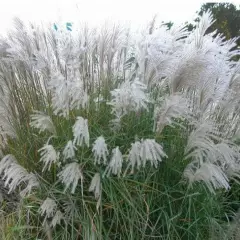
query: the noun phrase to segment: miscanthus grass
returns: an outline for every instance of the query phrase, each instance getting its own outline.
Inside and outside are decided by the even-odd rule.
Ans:
[[[71,33],[60,26],[57,30],[45,29],[33,25],[26,26],[19,20],[15,20],[16,28],[6,39],[0,38],[0,61],[1,101],[0,108],[2,147],[3,158],[0,162],[0,176],[9,192],[20,194],[20,202],[12,214],[12,226],[2,226],[4,238],[17,239],[169,239],[210,239],[214,236],[228,237],[231,230],[237,221],[233,213],[240,205],[237,200],[240,171],[239,125],[240,121],[239,108],[240,65],[231,59],[240,52],[235,48],[235,39],[227,40],[216,32],[206,34],[206,30],[214,22],[209,11],[201,17],[193,32],[188,32],[186,28],[174,26],[169,30],[164,26],[156,26],[154,21],[145,29],[133,35],[130,30],[117,26],[108,25],[98,29],[90,29],[85,26],[75,26]],[[228,225],[231,218],[235,222]],[[5,209],[2,203],[1,212]]]

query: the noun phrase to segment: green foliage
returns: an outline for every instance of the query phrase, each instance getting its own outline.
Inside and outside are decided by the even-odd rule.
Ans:
[[[94,172],[103,172],[100,166],[94,166],[91,152],[84,148],[78,150],[76,159],[82,164],[85,173],[83,196],[80,184],[73,196],[70,192],[63,193],[63,185],[55,182],[56,166],[53,166],[50,172],[40,174],[42,166],[38,161],[39,157],[37,150],[44,144],[48,137],[46,133],[36,137],[38,133],[24,127],[18,139],[10,141],[7,151],[15,155],[28,170],[34,170],[39,173],[39,177],[42,179],[40,188],[35,195],[26,198],[20,207],[20,212],[14,217],[15,223],[7,227],[10,239],[69,239],[163,239],[209,239],[211,230],[211,224],[214,219],[219,225],[223,222],[222,218],[227,210],[221,199],[221,193],[213,195],[200,184],[195,185],[193,189],[188,189],[187,185],[182,181],[182,173],[188,162],[184,161],[184,150],[182,146],[186,145],[187,137],[187,132],[179,127],[166,127],[161,135],[157,136],[157,140],[162,143],[168,156],[156,170],[149,166],[134,173],[121,178],[113,177],[102,179],[102,195],[100,208],[96,211],[96,200],[87,190]],[[121,146],[121,151],[125,153],[136,137],[141,138],[154,137],[152,130],[152,112],[131,113],[124,117],[120,131],[113,133],[108,124],[112,117],[108,108],[100,107],[100,112],[91,108],[86,116],[83,112],[72,112],[70,119],[66,120],[58,117],[54,118],[54,123],[57,128],[57,138],[51,141],[57,151],[63,148],[67,140],[72,138],[71,127],[74,121],[75,116],[80,114],[89,119],[89,130],[92,143],[95,138],[100,135],[106,136],[106,141],[109,147]],[[66,226],[63,222],[53,230],[46,224],[42,226],[42,219],[37,212],[39,207],[45,197],[50,197],[56,201],[60,209],[69,209],[69,222]],[[28,223],[24,216],[29,216]],[[23,141],[22,135],[28,141]]]
[[[231,3],[207,3],[202,5],[200,12],[199,10],[199,15],[201,15],[208,10],[212,11],[213,16],[216,20],[213,24],[208,30],[208,32],[211,32],[217,29],[219,32],[224,34],[227,39],[229,39],[240,36],[240,10],[238,5],[238,7]],[[240,45],[240,41],[238,39],[238,45]]]

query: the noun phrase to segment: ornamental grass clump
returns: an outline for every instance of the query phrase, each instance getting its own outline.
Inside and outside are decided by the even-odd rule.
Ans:
[[[186,28],[173,26],[170,30],[164,25],[156,27],[154,21],[145,29],[133,35],[130,31],[119,26],[105,26],[100,29],[90,29],[85,26],[75,26],[72,33],[63,29],[43,29],[37,26],[25,26],[20,20],[16,20],[16,30],[0,41],[0,79],[3,92],[0,105],[1,131],[4,141],[2,149],[4,155],[0,163],[0,176],[9,190],[21,194],[21,200],[13,216],[15,227],[3,235],[13,239],[193,239],[209,239],[215,231],[222,232],[221,236],[225,237],[224,230],[232,212],[232,206],[226,194],[239,183],[240,170],[239,126],[240,122],[238,85],[240,70],[239,63],[232,61],[233,56],[239,55],[239,50],[234,48],[236,39],[226,40],[221,34],[205,32],[213,22],[211,14],[206,11],[191,33]]]

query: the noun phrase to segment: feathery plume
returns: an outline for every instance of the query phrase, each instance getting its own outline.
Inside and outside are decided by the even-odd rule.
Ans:
[[[142,161],[142,166],[145,167],[147,161],[149,161],[151,165],[157,168],[158,164],[158,162],[161,162],[163,157],[167,157],[167,156],[163,150],[162,146],[155,141],[155,139],[147,139],[143,140],[142,138],[141,142],[140,157]]]
[[[209,121],[205,121],[196,126],[196,129],[192,131],[189,137],[187,145],[185,149],[185,159],[193,159],[191,163],[189,163],[184,172],[184,175],[189,181],[191,183],[195,181],[203,181],[207,186],[212,193],[215,189],[222,188],[229,189],[229,177],[234,178],[240,176],[239,172],[240,168],[238,161],[240,154],[239,149],[236,145],[229,141],[223,141],[220,135],[221,135],[219,131],[214,124]]]
[[[103,159],[103,162],[105,166],[107,162],[107,157],[109,153],[108,151],[107,144],[106,145],[105,140],[103,136],[99,136],[101,137],[98,137],[95,141],[93,145],[92,151],[94,155],[94,163],[100,164],[101,163],[101,159]]]
[[[150,101],[148,95],[145,93],[147,88],[145,84],[144,84],[137,79],[132,82],[128,81],[123,82],[119,87],[118,89],[114,89],[111,93],[112,98],[110,102],[107,103],[112,106],[112,113],[115,115],[116,119],[119,119],[126,114],[131,111],[138,111],[141,109],[148,109],[148,104]]]
[[[68,159],[73,159],[75,156],[75,150],[77,149],[74,145],[72,141],[70,139],[66,145],[63,151],[64,161]]]
[[[125,170],[125,174],[130,166],[131,166],[131,173],[135,172],[134,171],[135,166],[137,166],[138,171],[139,170],[142,164],[142,162],[140,156],[141,146],[142,148],[141,142],[137,141],[136,142],[131,144],[131,149],[129,153],[128,158],[129,163],[126,172]]]
[[[215,151],[215,141],[219,142],[221,140],[220,133],[216,126],[215,126],[213,122],[209,121],[203,121],[199,123],[194,124],[196,125],[195,131],[194,129],[190,134],[188,138],[187,146],[185,148],[185,158],[187,159],[194,158],[192,159],[197,159],[200,163],[204,162],[205,157],[206,158],[210,161],[214,162],[216,158]]]
[[[1,160],[0,165],[0,175],[4,174],[3,175],[3,178],[5,186],[9,188],[9,193],[13,192],[15,189],[23,183],[27,184],[28,185],[24,188],[26,189],[21,190],[20,195],[21,197],[25,197],[28,194],[30,194],[33,188],[37,188],[39,186],[39,182],[37,180],[36,175],[32,173],[28,173],[27,170],[18,164],[17,161],[13,155],[7,155]]]
[[[112,157],[107,167],[106,168],[104,173],[103,176],[107,175],[109,177],[111,173],[115,175],[118,175],[118,178],[120,175],[122,170],[122,166],[123,158],[122,154],[119,149],[119,147],[117,147],[112,150]]]
[[[177,125],[182,126],[181,124],[177,122],[177,119],[183,120],[185,119],[190,120],[191,116],[191,112],[189,110],[189,105],[188,101],[184,97],[179,94],[175,94],[167,97],[161,107],[156,107],[154,113],[154,132],[155,130],[160,133],[166,125],[168,125],[172,126]]]
[[[52,145],[50,145],[47,143],[42,148],[37,151],[40,152],[40,157],[41,155],[40,161],[44,163],[44,166],[42,171],[45,171],[46,169],[50,170],[52,164],[56,164],[59,159],[59,152],[56,152],[56,151]]]
[[[0,175],[2,175],[2,173],[12,165],[10,164],[17,163],[17,161],[15,157],[13,155],[9,154],[5,156],[4,156],[0,162]]]
[[[77,117],[77,121],[75,123],[72,128],[73,130],[74,139],[73,142],[74,145],[83,146],[84,142],[89,148],[89,137],[88,124],[88,120],[81,117]]]
[[[62,74],[58,72],[59,73],[56,73],[52,74],[50,81],[48,83],[48,88],[52,93],[52,103],[54,111],[54,114],[59,115],[64,117],[68,117],[69,116],[70,106],[70,96],[69,92],[70,87],[69,83]]]
[[[193,182],[198,182],[203,181],[206,185],[208,188],[210,192],[215,193],[215,189],[216,190],[220,188],[224,188],[227,190],[230,188],[229,183],[229,179],[219,166],[216,165],[209,162],[207,162],[200,164],[196,161],[193,161],[188,165],[184,171],[184,176],[189,182],[190,186],[191,186]]]
[[[99,199],[99,198],[101,195],[101,183],[100,174],[98,173],[96,173],[92,179],[89,189],[89,192],[94,192],[95,199]]]
[[[65,186],[64,193],[70,186],[70,185],[72,186],[71,191],[72,194],[74,194],[78,183],[79,179],[81,180],[81,185],[83,181],[83,176],[81,168],[79,164],[75,162],[72,163],[68,164],[64,167],[64,168],[58,175],[58,176],[61,181],[61,182],[65,184]]]
[[[56,134],[56,130],[54,125],[50,117],[39,111],[34,111],[34,114],[31,115],[31,119],[30,126],[35,128],[39,129],[39,133],[40,133],[46,130],[51,133],[54,134]]]
[[[125,176],[130,166],[131,168],[131,174],[135,173],[134,172],[134,170],[135,166],[139,170],[141,166],[145,167],[148,160],[150,162],[151,166],[157,167],[158,166],[158,162],[161,162],[163,157],[167,157],[167,156],[163,150],[161,145],[157,143],[154,139],[147,139],[143,140],[142,138],[141,142],[137,141],[136,142],[131,144],[131,148],[127,159],[129,162],[124,174]]]
[[[80,109],[80,107],[85,108],[87,107],[89,101],[89,97],[87,93],[88,92],[84,90],[84,85],[82,80],[81,79],[77,79],[73,81],[72,80],[70,87],[70,96],[71,100],[70,105],[71,103],[71,109]]]
[[[57,210],[51,222],[51,225],[54,229],[56,226],[56,225],[61,223],[61,220],[65,219],[64,218],[64,216],[62,212],[58,210],[58,212]]]
[[[57,208],[57,204],[54,200],[50,198],[46,198],[41,205],[39,209],[39,211],[41,215],[41,216],[45,215],[44,221],[48,218],[49,218],[53,217],[55,213]]]
[[[20,194],[21,197],[24,197],[30,194],[31,193],[33,188],[37,188],[39,187],[39,183],[35,174],[31,173],[29,173],[24,179],[23,181],[27,182],[27,184],[26,188],[21,191]]]
[[[5,169],[3,178],[5,182],[5,187],[6,185],[9,189],[9,193],[15,190],[20,184],[26,180],[26,177],[28,174],[27,170],[18,164],[16,163],[12,163],[9,168]]]

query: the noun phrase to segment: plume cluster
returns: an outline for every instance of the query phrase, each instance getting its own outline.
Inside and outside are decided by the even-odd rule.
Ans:
[[[170,30],[164,25],[156,27],[152,26],[137,34],[131,34],[128,29],[115,26],[105,26],[99,30],[80,26],[73,31],[44,29],[34,26],[27,27],[19,20],[15,20],[17,31],[10,33],[7,39],[0,39],[0,134],[3,140],[2,148],[7,145],[9,139],[23,143],[19,133],[23,129],[32,137],[28,142],[35,140],[30,147],[42,145],[38,151],[34,152],[34,161],[39,158],[42,169],[42,179],[54,179],[49,192],[44,192],[45,200],[41,203],[39,211],[45,222],[50,219],[53,228],[71,216],[84,215],[75,205],[78,200],[72,198],[80,192],[81,204],[85,207],[90,201],[85,199],[92,191],[99,211],[105,184],[109,180],[113,185],[122,178],[136,176],[127,176],[129,168],[132,175],[143,170],[149,172],[156,168],[160,172],[162,160],[167,163],[172,161],[174,139],[165,142],[174,127],[175,132],[187,136],[186,144],[179,149],[184,152],[181,164],[186,167],[182,174],[191,187],[196,182],[203,182],[212,194],[218,189],[230,190],[230,180],[237,180],[240,176],[240,150],[238,144],[240,136],[240,100],[239,96],[240,84],[240,64],[231,59],[240,53],[236,46],[236,39],[227,40],[218,32],[205,33],[214,21],[208,11],[202,15],[193,31],[189,32],[185,26],[173,26]],[[37,177],[19,164],[13,155],[9,154],[4,156],[0,162],[0,176],[4,181],[10,192],[20,187],[22,197],[26,196],[40,186]],[[52,199],[51,195],[61,195],[67,198],[58,202]],[[108,131],[111,124],[120,131]],[[39,130],[38,136],[29,127]],[[104,204],[104,208],[114,208]],[[70,226],[75,229],[75,222]],[[65,210],[58,208],[60,204]],[[85,184],[90,184],[86,189]]]

